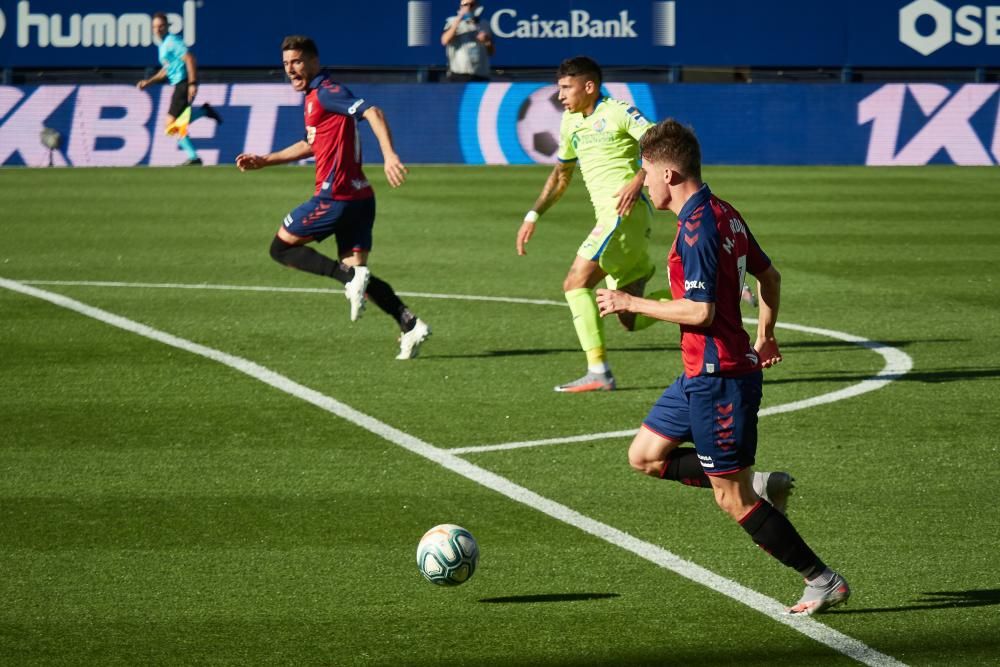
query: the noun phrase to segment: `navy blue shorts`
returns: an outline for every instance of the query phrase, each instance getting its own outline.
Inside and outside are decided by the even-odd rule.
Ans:
[[[738,377],[698,376],[692,378],[682,375],[664,391],[643,422],[644,427],[661,436],[677,441],[693,441],[699,459],[707,475],[718,475],[736,472],[754,465],[757,445],[757,422],[762,393],[762,372],[758,371]]]
[[[322,241],[331,235],[336,235],[339,256],[358,251],[370,251],[372,247],[373,229],[375,214],[375,198],[345,201],[314,197],[300,205],[284,218],[283,225],[287,231],[299,237]]]

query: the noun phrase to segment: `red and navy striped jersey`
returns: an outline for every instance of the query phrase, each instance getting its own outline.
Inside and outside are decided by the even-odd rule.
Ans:
[[[337,200],[359,200],[373,197],[374,193],[362,170],[361,142],[358,131],[358,123],[363,113],[371,106],[362,99],[357,98],[344,86],[332,80],[327,72],[321,72],[310,83],[305,96],[304,112],[307,142],[312,146],[316,164],[316,186],[314,195]]]
[[[681,350],[685,373],[689,378],[704,374],[730,376],[742,375],[760,369],[758,357],[743,326],[740,308],[742,286],[747,272],[756,275],[767,269],[772,263],[757,243],[742,216],[728,203],[715,197],[706,184],[685,203],[678,217],[678,230],[668,258],[668,272],[673,298],[715,304],[715,317],[710,327],[681,326]]]

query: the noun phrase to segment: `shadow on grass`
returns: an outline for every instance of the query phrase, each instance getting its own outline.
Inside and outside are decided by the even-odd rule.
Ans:
[[[925,369],[900,375],[891,376],[894,380],[906,382],[939,383],[977,379],[1000,378],[1000,368],[943,368],[939,369]],[[876,378],[872,373],[852,373],[832,372],[828,374],[816,374],[811,376],[770,379],[765,376],[765,383],[773,385],[784,384],[824,382],[847,382],[854,383]],[[890,376],[884,376],[878,379],[886,379]]]
[[[542,594],[496,597],[490,598],[482,598],[478,602],[497,604],[547,603],[556,602],[569,602],[616,598],[621,596],[616,593],[568,593],[566,594]]]
[[[834,609],[829,611],[830,614],[855,614],[884,613],[958,608],[968,608],[1000,605],[1000,589],[982,589],[980,590],[929,592],[922,593],[924,599],[916,600],[914,604],[898,607],[851,609]]]
[[[581,348],[558,348],[510,349],[488,350],[476,353],[460,354],[434,354],[432,358],[441,359],[486,358],[532,356],[541,356],[568,353],[581,354]],[[626,348],[613,348],[613,355],[636,353],[676,351],[680,349],[675,345],[650,345]]]
[[[779,344],[782,349],[788,348],[817,350],[826,349],[856,348],[861,351],[869,349],[855,342],[836,340],[800,341],[781,342],[781,332],[778,332]],[[953,344],[970,342],[970,339],[925,339],[923,340],[896,340],[874,341],[885,346],[896,348],[905,348],[917,344],[932,343]]]

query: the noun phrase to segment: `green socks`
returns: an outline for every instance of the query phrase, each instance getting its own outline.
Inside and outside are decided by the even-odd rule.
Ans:
[[[604,358],[605,342],[603,328],[603,322],[600,317],[593,289],[579,288],[565,292],[565,297],[572,313],[574,326],[582,349],[588,353],[588,363],[592,356]]]

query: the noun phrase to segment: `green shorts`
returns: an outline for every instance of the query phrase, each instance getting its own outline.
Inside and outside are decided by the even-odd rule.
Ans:
[[[578,248],[577,255],[592,261],[597,261],[600,267],[608,274],[606,281],[609,288],[614,289],[624,286],[651,275],[655,268],[649,256],[649,240],[651,233],[652,210],[647,199],[643,196],[633,207],[630,213],[623,218],[619,217],[599,219],[588,237]]]

